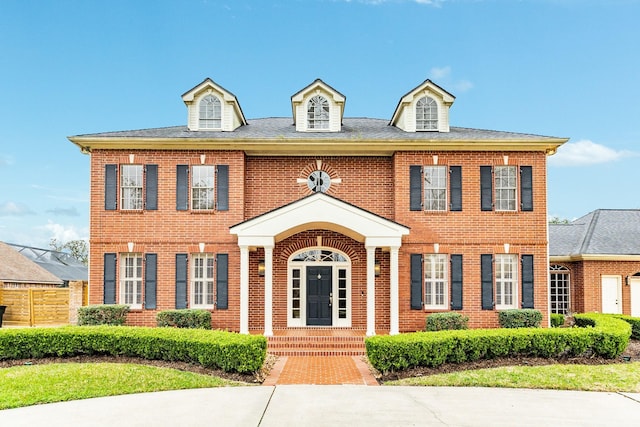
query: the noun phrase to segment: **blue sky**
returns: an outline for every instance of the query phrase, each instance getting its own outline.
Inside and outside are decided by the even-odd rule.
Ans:
[[[186,124],[186,109],[179,96],[208,77],[237,95],[247,119],[291,115],[290,96],[319,77],[348,97],[344,116],[390,118],[401,96],[428,77],[457,97],[450,113],[452,126],[500,130],[571,138],[556,155],[549,158],[548,183],[548,215],[573,219],[599,208],[639,208],[640,77],[640,0],[148,0],[0,0],[0,241],[47,248],[51,237],[63,241],[88,238],[89,194],[89,158],[66,139],[70,135]]]

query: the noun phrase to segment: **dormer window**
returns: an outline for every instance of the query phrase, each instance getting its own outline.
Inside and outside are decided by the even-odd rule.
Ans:
[[[308,129],[329,129],[329,102],[324,96],[316,95],[310,99],[308,103],[307,113],[308,121],[307,119]]]
[[[416,104],[416,130],[423,131],[438,130],[438,106],[435,100],[430,97],[426,96],[419,99]]]
[[[220,99],[212,95],[207,95],[199,102],[199,129],[221,129],[221,104]]]

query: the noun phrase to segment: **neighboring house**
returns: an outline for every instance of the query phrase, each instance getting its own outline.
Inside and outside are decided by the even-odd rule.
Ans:
[[[0,288],[50,287],[58,287],[64,285],[64,280],[58,277],[40,265],[19,252],[15,245],[7,244],[0,241]]]
[[[87,282],[88,278],[88,267],[69,253],[53,250],[8,243],[8,245],[21,254],[55,276],[64,283],[66,287],[70,281],[78,281]]]
[[[68,138],[85,153],[90,153],[91,189],[89,303],[128,304],[132,308],[127,321],[134,325],[154,325],[158,310],[189,308],[210,309],[214,327],[247,333],[254,331],[272,336],[274,329],[315,326],[364,329],[367,335],[423,330],[426,314],[451,310],[470,316],[470,327],[497,327],[497,310],[532,307],[548,315],[548,265],[546,181],[546,159],[567,139],[518,133],[450,127],[449,110],[456,98],[428,79],[401,97],[390,119],[344,118],[346,97],[319,79],[291,96],[292,117],[247,120],[236,96],[208,78],[181,96],[187,107],[187,124],[182,126],[73,136]],[[380,99],[372,91],[370,103]]]
[[[549,230],[550,274],[550,292],[551,312],[564,314],[578,312],[620,313],[640,317],[640,210],[619,210],[599,209],[567,224],[550,224]]]

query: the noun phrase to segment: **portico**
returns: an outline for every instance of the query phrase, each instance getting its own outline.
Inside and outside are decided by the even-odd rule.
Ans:
[[[274,248],[276,243],[305,230],[320,229],[333,231],[346,236],[362,244],[366,251],[366,332],[368,336],[375,335],[376,304],[375,295],[376,280],[375,265],[375,252],[378,247],[389,252],[389,292],[390,334],[399,334],[399,301],[398,256],[402,241],[402,236],[409,234],[409,228],[357,207],[324,193],[318,192],[299,200],[231,227],[229,233],[237,235],[240,252],[240,333],[249,333],[249,261],[250,251],[263,247],[264,253],[264,336],[273,336],[273,288],[273,266]],[[308,275],[307,282],[312,279],[322,287],[322,277],[333,273],[337,279],[341,268],[345,270],[344,279],[348,281],[349,265],[348,259],[332,258],[329,265],[337,268],[336,273],[329,269],[311,270],[304,268],[301,275]],[[329,290],[319,296],[320,300],[329,293],[328,302],[329,309],[342,315],[341,307],[333,306],[334,298],[338,303],[339,294],[330,291],[338,287],[327,282]],[[305,303],[301,309],[315,310],[315,293],[311,291],[302,293]],[[310,325],[310,321],[303,318],[300,323],[304,326]],[[345,314],[349,308],[350,300],[345,300]],[[320,250],[321,244],[309,250]],[[311,313],[306,313],[308,320]]]

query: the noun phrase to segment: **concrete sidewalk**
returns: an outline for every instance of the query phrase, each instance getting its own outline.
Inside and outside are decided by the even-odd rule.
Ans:
[[[0,411],[0,425],[13,427],[26,426],[208,426],[337,426],[492,426],[640,426],[640,393],[611,393],[485,388],[420,387],[393,387],[284,385],[272,387],[245,387],[204,389],[150,393],[91,399]]]

